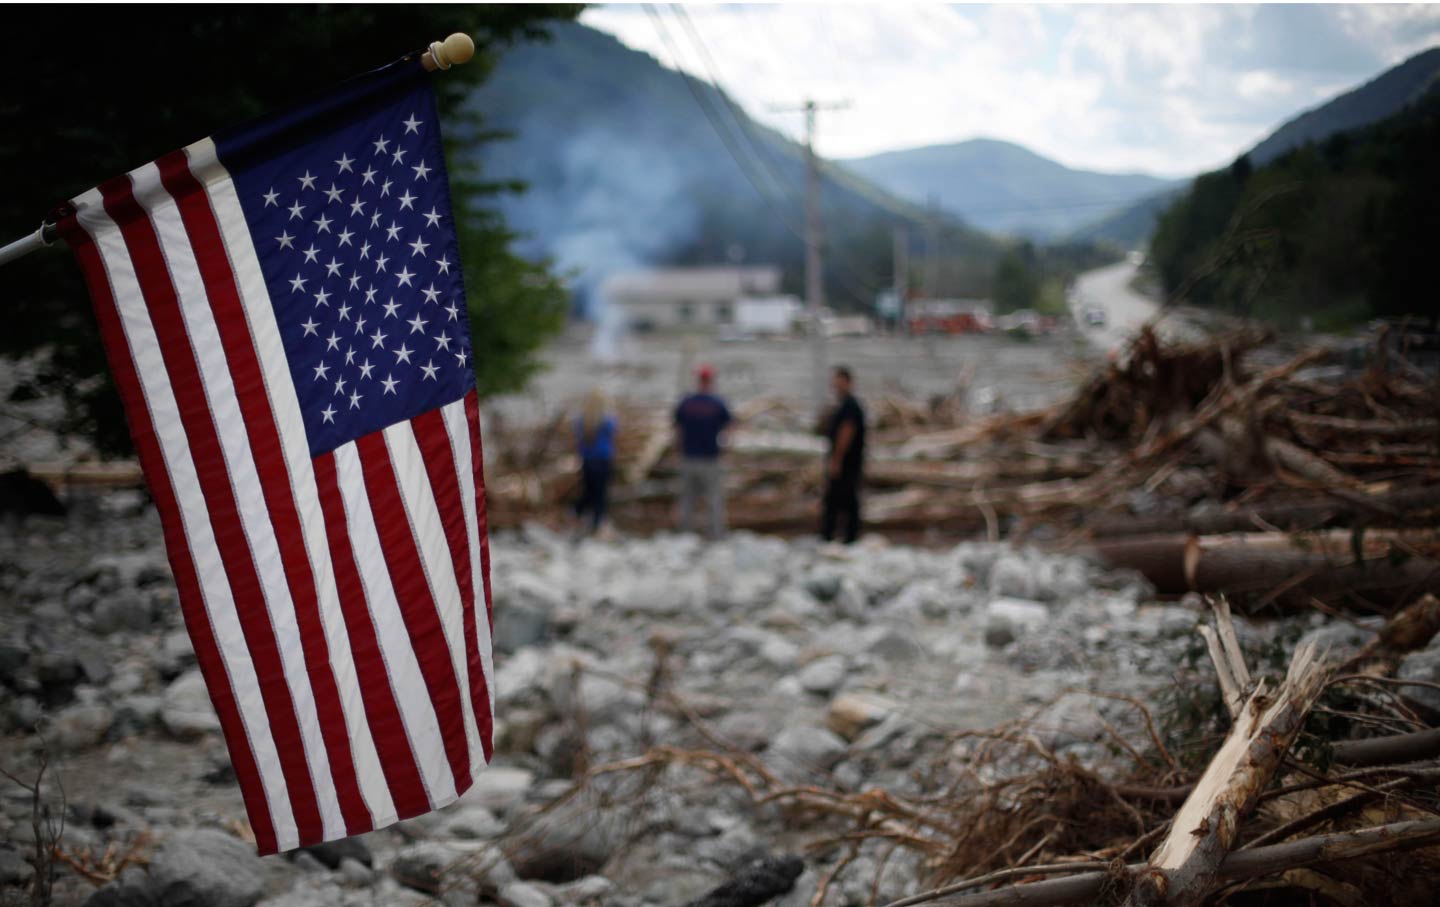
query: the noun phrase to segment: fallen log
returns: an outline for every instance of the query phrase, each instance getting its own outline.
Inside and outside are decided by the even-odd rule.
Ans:
[[[1356,768],[1401,764],[1440,757],[1440,729],[1430,729],[1409,733],[1335,743],[1331,751],[1334,764]]]
[[[1368,532],[1358,539],[1350,532],[1336,531],[1293,536],[1281,533],[1239,533],[1211,536],[1169,535],[1097,539],[1076,550],[1113,569],[1133,569],[1142,573],[1162,594],[1225,592],[1235,604],[1269,603],[1309,606],[1309,596],[1346,590],[1382,607],[1394,608],[1420,592],[1440,592],[1440,560],[1414,554],[1403,533]],[[1354,556],[1357,540],[1361,558]],[[1434,537],[1420,536],[1432,543]]]
[[[1216,874],[1217,882],[1236,882],[1305,867],[1341,862],[1381,853],[1396,852],[1440,844],[1440,818],[1401,822],[1318,836],[1231,853],[1221,863]],[[1124,872],[1089,872],[1071,877],[1024,884],[999,890],[935,899],[936,907],[1045,907],[1092,902],[1108,886],[1123,886],[1127,874],[1143,870],[1143,864],[1130,864]]]
[[[1323,688],[1328,672],[1313,642],[1296,650],[1285,680],[1272,696],[1263,681],[1249,697],[1231,731],[1171,824],[1171,830],[1137,880],[1125,907],[1169,904],[1177,907],[1197,903],[1212,889],[1220,865],[1237,839],[1240,822],[1248,815],[1286,755],[1309,710]]]
[[[1086,523],[1086,528],[1094,537],[1141,536],[1169,533],[1191,533],[1202,536],[1251,531],[1270,526],[1284,531],[1321,529],[1339,525],[1362,525],[1375,519],[1375,509],[1354,501],[1321,495],[1288,499],[1249,506],[1159,516],[1115,515],[1105,514]],[[1405,488],[1372,497],[1374,505],[1397,513],[1397,518],[1384,520],[1383,525],[1394,527],[1435,525],[1440,522],[1440,485],[1421,488]]]

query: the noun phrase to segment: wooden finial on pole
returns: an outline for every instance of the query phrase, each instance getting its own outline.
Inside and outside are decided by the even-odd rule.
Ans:
[[[472,59],[475,51],[474,41],[466,34],[457,32],[450,35],[443,41],[432,42],[429,48],[421,57],[422,66],[428,71],[449,69],[453,65],[465,63]]]

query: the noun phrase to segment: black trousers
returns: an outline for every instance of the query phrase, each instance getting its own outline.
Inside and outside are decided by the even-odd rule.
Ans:
[[[608,488],[612,471],[612,463],[608,460],[585,459],[582,463],[582,486],[581,495],[574,508],[577,517],[584,517],[588,512],[591,516],[591,529],[598,529],[606,514],[608,501]]]
[[[844,472],[838,477],[828,477],[823,500],[823,509],[820,534],[824,541],[834,540],[837,529],[842,531],[842,540],[847,544],[853,543],[858,538],[861,521],[859,495],[861,476],[858,471],[852,474]]]

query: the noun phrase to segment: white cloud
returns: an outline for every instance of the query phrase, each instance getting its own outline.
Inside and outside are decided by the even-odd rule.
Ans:
[[[1338,85],[1358,84],[1422,48],[1440,43],[1440,7],[1406,6],[950,6],[915,4],[878,6],[832,5],[687,6],[686,11],[701,44],[672,9],[659,6],[669,45],[648,15],[637,7],[590,7],[580,19],[701,78],[710,78],[700,46],[708,50],[720,81],[753,116],[796,137],[801,129],[800,117],[771,109],[807,98],[850,101],[850,109],[822,114],[818,146],[825,156],[845,157],[982,136],[1012,140],[1072,166],[1180,175],[1222,165],[1299,110],[1324,101]]]

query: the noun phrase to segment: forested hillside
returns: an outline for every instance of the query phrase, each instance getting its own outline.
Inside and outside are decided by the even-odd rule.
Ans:
[[[1200,176],[1189,193],[1161,216],[1150,253],[1168,295],[1231,312],[1293,323],[1306,316],[1319,328],[1340,326],[1371,317],[1416,314],[1436,317],[1436,252],[1440,229],[1440,88],[1433,88],[1405,111],[1377,124],[1306,145],[1256,169],[1245,156],[1229,168]]]
[[[476,156],[489,179],[523,181],[530,190],[502,201],[505,218],[521,232],[523,247],[532,254],[553,257],[582,297],[609,272],[646,265],[743,261],[781,264],[787,291],[803,291],[803,150],[785,137],[756,123],[714,87],[662,66],[653,56],[626,47],[611,35],[575,24],[556,23],[550,41],[523,43],[505,54],[491,78],[471,97],[469,107],[511,139],[478,147]],[[874,292],[892,283],[892,225],[908,221],[916,258],[923,252],[920,210],[837,166],[827,166],[822,184],[822,207],[827,233],[826,279],[831,299],[845,306],[872,305]],[[953,292],[986,293],[1004,244],[953,221],[944,228]]]

